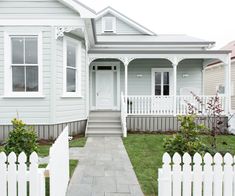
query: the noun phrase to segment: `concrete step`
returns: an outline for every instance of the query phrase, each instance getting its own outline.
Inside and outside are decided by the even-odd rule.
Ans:
[[[97,132],[93,132],[95,133],[86,133],[86,136],[89,137],[121,137],[122,135],[122,133],[105,133],[99,132],[101,133]]]
[[[121,121],[121,117],[117,116],[109,116],[105,117],[101,116],[89,116],[89,121],[106,121],[104,122],[112,121]]]
[[[89,127],[97,126],[100,127],[104,126],[105,127],[111,127],[116,126],[114,127],[119,126],[120,128],[121,122],[119,121],[89,121],[88,126]]]
[[[87,128],[86,132],[86,136],[96,136],[94,137],[103,136],[122,136],[122,130],[121,123],[120,112],[112,111],[91,111],[88,120]]]
[[[89,115],[91,117],[120,117],[121,116],[120,112],[116,111],[91,111]]]

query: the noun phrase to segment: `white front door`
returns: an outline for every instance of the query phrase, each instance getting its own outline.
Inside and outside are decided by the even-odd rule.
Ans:
[[[99,109],[113,109],[113,71],[105,70],[103,71],[97,71],[96,74],[96,108]]]

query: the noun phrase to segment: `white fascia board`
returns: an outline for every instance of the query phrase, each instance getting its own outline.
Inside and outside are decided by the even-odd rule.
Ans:
[[[82,19],[71,20],[67,20],[53,19],[52,20],[48,19],[0,19],[0,26],[35,26],[47,25],[50,26],[79,26],[84,27],[84,23]]]
[[[95,18],[96,16],[96,15],[95,11],[86,6],[80,2],[76,0],[77,1],[71,0],[57,0],[60,2],[70,8],[76,11],[80,14],[81,18]]]
[[[125,22],[134,28],[135,28],[144,33],[150,35],[156,35],[155,33],[149,30],[136,22],[124,15],[120,13],[114,9],[110,7],[108,7],[106,8],[97,14],[97,15],[95,19],[96,20],[97,20],[106,14],[109,13],[115,16],[121,20]]]

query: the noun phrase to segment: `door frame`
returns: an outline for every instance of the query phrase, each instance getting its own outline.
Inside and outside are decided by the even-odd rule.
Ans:
[[[96,95],[93,93],[96,93],[96,86],[95,84],[94,88],[92,84],[94,79],[93,76],[93,74],[94,72],[96,76],[97,68],[99,66],[112,66],[112,67],[116,66],[116,70],[113,69],[111,71],[115,72],[116,71],[117,73],[117,85],[116,90],[117,100],[117,104],[115,107],[114,102],[114,88],[113,91],[113,106],[111,110],[118,111],[120,111],[120,62],[111,62],[105,61],[107,62],[92,62],[90,66],[90,95],[92,95],[88,97],[90,97],[90,109],[93,110],[103,110],[101,109],[97,109],[96,104]],[[95,103],[93,103],[93,96],[95,96]],[[95,71],[93,68],[95,65]],[[95,78],[95,82],[96,84],[96,79]]]
[[[151,71],[151,90],[152,96],[155,96],[155,72],[169,72],[169,88],[170,86],[169,92],[169,96],[173,95],[173,68],[152,68]],[[162,96],[164,95],[160,95],[158,96]]]

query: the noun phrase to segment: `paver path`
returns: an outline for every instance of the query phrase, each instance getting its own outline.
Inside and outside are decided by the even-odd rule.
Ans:
[[[141,189],[124,146],[121,137],[89,137],[87,141],[86,146],[81,150],[79,152],[75,150],[74,153],[70,152],[74,158],[79,158],[79,163],[70,182],[68,190],[67,196],[143,196]]]

